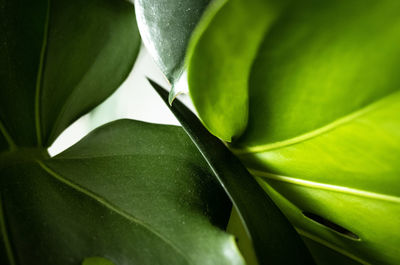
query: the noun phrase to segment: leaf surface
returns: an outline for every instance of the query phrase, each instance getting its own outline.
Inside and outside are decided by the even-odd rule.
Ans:
[[[143,41],[147,48],[170,82],[173,83],[178,80],[183,71],[184,59],[188,42],[192,32],[207,5],[209,4],[210,0],[155,0],[135,0],[135,9],[139,28]]]
[[[192,100],[201,120],[209,131],[223,140],[229,142],[239,137],[246,127],[248,118],[248,79],[251,72],[251,67],[259,46],[263,39],[263,34],[270,26],[276,15],[275,9],[281,8],[276,4],[271,4],[272,1],[256,0],[245,1],[235,0],[217,0],[210,6],[193,34],[189,47],[187,56],[188,66],[188,81]]]
[[[89,257],[91,258],[87,258],[83,261],[82,265],[115,265],[115,264],[107,259],[99,257]]]
[[[400,94],[396,93],[370,107],[370,111],[336,127],[321,133],[312,138],[287,145],[283,145],[275,149],[239,154],[242,159],[251,169],[253,174],[260,177],[297,206],[297,211],[306,211],[316,214],[344,227],[360,237],[362,241],[354,241],[339,234],[332,234],[326,228],[322,231],[303,216],[299,215],[293,217],[292,221],[298,227],[312,233],[338,247],[352,253],[357,257],[373,264],[395,264],[399,262],[397,253],[400,240],[400,235],[396,231],[399,224],[400,208],[400,197],[398,180],[400,173],[400,168],[398,162],[400,158],[400,132],[399,128]]]
[[[14,143],[29,146],[36,146],[35,115],[35,92],[38,70],[42,48],[42,44],[45,34],[44,26],[46,21],[48,2],[44,0],[38,1],[26,1],[18,0],[12,1],[4,0],[0,0],[0,27],[2,34],[0,34],[0,122],[2,129],[0,138],[5,134],[12,135]]]
[[[8,226],[7,232],[13,247],[13,254],[18,264],[80,264],[88,257],[103,257],[117,264],[244,264],[233,238],[218,228],[226,225],[230,210],[230,202],[210,175],[208,167],[202,157],[180,127],[156,125],[128,120],[120,120],[97,129],[74,146],[54,158],[2,167],[1,192],[5,215]]]
[[[0,96],[1,100],[0,119],[4,130],[11,138],[16,145],[27,146],[49,146],[62,131],[77,118],[94,107],[110,95],[126,77],[130,71],[140,46],[140,40],[134,16],[134,7],[125,1],[96,0],[82,1],[62,1],[42,0],[32,3],[23,0],[9,1],[2,0],[0,4],[2,34],[0,41]]]
[[[229,4],[240,7],[232,0],[215,13],[211,20],[203,20],[199,22],[200,36],[192,39],[191,59],[188,63],[189,89],[196,108],[208,128],[216,124],[221,127],[228,127],[243,120],[240,114],[249,111],[246,129],[230,146],[280,207],[302,235],[308,235],[309,239],[361,263],[384,264],[396,264],[400,262],[396,250],[400,244],[399,224],[400,208],[398,179],[400,175],[400,140],[399,97],[400,79],[397,72],[400,66],[400,49],[397,44],[400,40],[400,20],[398,14],[400,6],[397,1],[334,1],[288,1],[279,8],[274,8],[277,1],[266,1],[262,4],[254,2],[260,9],[267,6],[274,14],[274,18],[264,33],[248,74],[248,62],[237,60],[236,52],[221,53],[234,43],[243,40],[243,33],[239,31],[220,40],[234,23],[235,10],[229,11]],[[237,63],[243,70],[240,77],[234,76],[229,79],[218,71],[208,72],[210,82],[199,81],[210,67],[223,68],[227,59]],[[358,236],[361,240],[355,240],[322,223],[309,219],[303,212],[312,214],[346,229]],[[225,141],[240,134],[242,130],[236,129],[227,135],[210,130]],[[247,96],[236,92],[243,86],[229,81],[244,77]],[[231,104],[227,109],[231,119],[222,119],[223,104]],[[243,106],[236,103],[248,96],[248,105]],[[241,48],[245,50],[255,44],[243,42]],[[200,59],[196,61],[196,55],[200,58],[207,58],[208,63],[203,65]],[[251,8],[242,7],[241,12],[251,14]],[[214,49],[216,41],[222,43],[218,49]],[[317,258],[321,264],[328,259]],[[216,96],[209,96],[211,89]]]
[[[212,135],[206,130],[198,119],[185,105],[176,99],[171,107],[168,103],[168,92],[158,85],[150,80],[151,84],[160,95],[180,122],[211,168],[215,176],[230,198],[237,210],[252,241],[260,265],[267,264],[314,264],[314,263],[307,249],[294,229],[272,201],[263,191],[255,180],[236,157],[228,150],[220,140]]]

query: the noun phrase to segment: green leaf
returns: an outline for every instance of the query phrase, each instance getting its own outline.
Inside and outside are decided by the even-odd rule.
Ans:
[[[386,0],[381,2],[353,0],[325,3],[314,1],[294,2],[288,6],[265,36],[255,61],[249,83],[249,122],[246,132],[236,145],[246,147],[255,147],[287,140],[315,131],[337,120],[361,111],[369,105],[399,90],[400,80],[397,70],[400,65],[400,47],[393,44],[400,41],[400,33],[398,29],[400,21],[397,11],[400,7],[399,1]],[[260,117],[264,118],[265,122],[260,122]]]
[[[248,113],[248,79],[251,72],[251,67],[259,46],[263,39],[263,34],[275,19],[277,4],[271,4],[272,1],[258,0],[241,1],[237,0],[217,0],[210,6],[193,34],[189,47],[187,56],[188,66],[188,79],[191,97],[201,120],[209,131],[224,141],[230,142],[242,134],[247,125]]]
[[[4,210],[3,207],[3,201],[1,195],[0,197],[0,235],[1,239],[0,244],[0,260],[1,264],[8,265],[15,265],[15,259],[13,255],[9,237],[8,238],[7,229],[8,224],[6,223]]]
[[[175,100],[171,107],[168,103],[168,93],[161,87],[155,83],[149,80],[152,85],[160,95],[180,122],[211,168],[214,174],[232,201],[238,212],[253,243],[259,264],[314,264],[312,259],[307,249],[296,232],[284,216],[240,162],[224,145],[221,141],[209,133],[203,126],[194,114],[183,104],[179,100]]]
[[[378,2],[357,0],[345,1],[288,1],[279,9],[275,1],[250,1],[260,9],[270,6],[274,15],[260,42],[243,42],[243,30],[238,30],[235,23],[240,1],[231,0],[223,6],[208,20],[202,20],[199,24],[199,34],[190,45],[188,74],[189,88],[196,108],[208,128],[225,141],[240,134],[240,129],[232,130],[232,134],[218,133],[212,128],[231,128],[233,124],[243,124],[241,113],[248,111],[248,121],[245,132],[230,146],[260,182],[301,234],[338,252],[362,263],[383,264],[398,264],[400,260],[397,252],[400,244],[400,235],[398,231],[400,215],[400,187],[398,179],[400,174],[400,119],[398,114],[400,110],[400,79],[398,72],[400,65],[400,33],[399,2],[387,0]],[[252,62],[241,61],[236,50],[228,50],[235,43],[241,43],[240,50],[246,50],[258,44],[257,54]],[[225,72],[208,70],[214,67],[223,69],[226,61],[232,61],[235,65],[227,69],[243,69],[242,73],[233,71],[230,77]],[[246,7],[247,1],[239,11],[253,18],[253,8]],[[232,113],[229,119],[224,117],[226,101],[231,105],[225,113]],[[242,106],[236,102],[248,97],[248,105]],[[226,31],[235,30],[228,38]],[[245,86],[235,80],[244,80]],[[222,43],[217,49],[215,43]],[[318,218],[313,220],[307,214]]]
[[[173,126],[156,125],[128,120],[120,120],[104,126],[91,133],[77,144],[56,157],[6,166],[1,169],[0,190],[2,200],[4,221],[8,224],[5,230],[12,246],[12,255],[18,264],[80,264],[86,257],[104,257],[117,264],[244,264],[235,244],[233,236],[227,234],[219,228],[225,227],[231,209],[229,201],[224,195],[222,190],[210,174],[207,164],[181,128]]]
[[[179,80],[184,70],[184,59],[189,39],[193,31],[210,0],[135,0],[135,8],[139,28],[144,44],[172,85]],[[172,98],[176,95],[172,94]]]
[[[2,125],[0,123],[0,152],[1,154],[4,150],[5,151],[13,146],[14,149],[14,143],[12,142],[8,142],[6,137],[4,135],[1,127]]]
[[[100,257],[89,257],[91,258],[86,258],[82,263],[82,265],[115,265],[115,264],[107,259]]]
[[[48,4],[45,0],[37,1],[24,1],[18,0],[12,1],[4,0],[0,0],[0,19],[1,23],[0,46],[0,122],[2,129],[2,133],[4,136],[4,131],[14,139],[11,145],[19,144],[29,146],[36,145],[35,119],[34,117],[35,91],[43,39],[45,34],[44,26],[46,22]]]
[[[1,0],[0,5],[2,32],[0,39],[0,121],[5,132],[9,135],[15,145],[28,146],[49,146],[60,133],[77,118],[94,107],[110,95],[126,77],[130,71],[140,46],[140,40],[135,20],[133,5],[121,0],[58,1],[42,0],[33,2],[20,0],[13,1]]]
[[[337,252],[327,247],[322,244],[316,242],[305,237],[303,237],[303,239],[308,247],[314,250],[312,251],[313,257],[314,257],[318,264],[333,265],[343,264],[350,265],[357,265],[368,264],[366,263],[361,263],[354,260],[343,255],[341,255]]]
[[[72,1],[40,1],[34,4],[27,1],[0,1],[1,27],[4,32],[0,37],[0,176],[0,263],[9,265],[106,263],[121,264],[230,264],[244,265],[243,260],[232,236],[223,231],[228,221],[231,205],[222,190],[210,175],[208,166],[182,130],[178,127],[154,125],[131,121],[118,121],[96,130],[76,145],[54,158],[49,158],[45,149],[70,123],[104,99],[117,88],[130,71],[137,54],[140,42],[132,5],[125,1],[106,0]]]

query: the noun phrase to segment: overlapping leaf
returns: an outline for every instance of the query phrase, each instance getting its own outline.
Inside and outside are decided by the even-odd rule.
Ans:
[[[230,210],[230,202],[223,194],[222,189],[213,181],[206,163],[180,127],[155,125],[123,119],[102,127],[94,131],[80,142],[63,153],[51,159],[41,159],[36,162],[28,162],[2,168],[1,191],[7,235],[16,264],[80,264],[86,257],[103,256],[116,264],[244,264],[235,244],[233,237],[217,228],[226,225]]]
[[[244,264],[233,238],[221,230],[226,225],[232,205],[210,175],[208,167],[201,156],[182,130],[178,127],[155,125],[125,120],[112,123],[96,130],[76,145],[54,158],[49,158],[46,149],[59,133],[78,117],[104,99],[119,86],[132,68],[140,43],[132,5],[125,1],[105,0],[75,1],[32,1],[0,1],[2,35],[0,41],[0,132],[0,263],[5,265],[44,264],[117,264]]]
[[[179,80],[184,70],[184,61],[186,49],[192,32],[198,22],[210,0],[141,0],[135,0],[136,13],[139,28],[144,43],[156,62],[172,85]],[[173,98],[178,91],[175,91],[173,86],[170,97]]]
[[[134,16],[134,9],[129,3],[122,1],[99,0],[79,1],[62,1],[42,0],[33,2],[21,0],[11,1],[1,0],[0,5],[1,18],[0,55],[0,119],[2,130],[7,133],[16,145],[31,146],[49,146],[60,133],[73,121],[108,97],[126,77],[130,71],[140,46],[140,40]]]
[[[220,140],[209,133],[202,125],[195,115],[183,104],[179,100],[175,100],[174,103],[170,108],[212,169],[215,176],[231,199],[240,217],[244,224],[245,232],[251,239],[256,253],[259,264],[314,264],[311,256],[301,240],[287,220],[268,196],[262,190],[254,179],[241,163],[224,145]],[[168,106],[168,92],[155,83],[150,81],[152,85]],[[285,254],[290,251],[290,255]]]
[[[251,170],[303,235],[363,263],[396,264],[400,262],[396,253],[400,240],[399,227],[400,208],[398,179],[400,175],[399,159],[400,155],[399,84],[400,48],[396,44],[400,41],[399,16],[400,4],[396,1],[312,1],[252,1],[244,3],[233,0],[225,2],[221,0],[209,18],[201,21],[190,46],[188,61],[189,90],[200,116],[209,130],[224,140],[236,139],[231,147]],[[258,22],[253,10],[258,8],[272,17],[266,27],[261,39],[248,40],[243,32],[246,26]],[[355,240],[329,226],[306,217],[302,212],[309,212],[338,225],[357,235],[361,240]],[[249,61],[240,56],[240,51],[258,46],[254,60]],[[245,24],[235,25],[239,11],[248,19]],[[248,112],[247,126],[243,117]],[[228,134],[224,128],[233,128]]]

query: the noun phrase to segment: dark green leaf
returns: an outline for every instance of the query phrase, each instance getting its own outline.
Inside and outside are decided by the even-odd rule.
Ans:
[[[0,195],[0,238],[1,236],[0,245],[0,264],[9,265],[15,265],[15,260],[12,252],[12,248],[7,232],[8,228],[8,224],[6,223],[2,197]]]
[[[45,33],[45,28],[48,5],[48,1],[43,0],[35,1],[13,0],[0,0],[0,107],[0,124],[12,137],[14,142],[21,145],[32,146],[37,144],[35,128],[35,92],[43,40]]]
[[[140,41],[134,15],[134,6],[123,0],[54,1],[50,0],[30,1],[18,0],[12,1],[0,0],[1,28],[3,33],[0,37],[0,120],[5,130],[11,137],[16,145],[27,146],[48,146],[73,121],[108,97],[120,84],[131,70],[140,45]]]
[[[9,144],[3,134],[0,133],[0,153],[10,148]]]
[[[156,125],[122,119],[97,129],[77,144],[54,158],[2,167],[0,183],[5,220],[8,225],[7,233],[13,248],[13,254],[18,265],[38,264],[47,265],[81,264],[86,257],[103,257],[113,261],[116,265],[129,264],[153,265],[160,264],[227,264],[244,264],[235,244],[233,236],[227,234],[215,226],[224,227],[229,217],[231,206],[223,191],[211,176],[207,165],[200,154],[180,127]]]
[[[231,199],[244,223],[248,233],[252,240],[260,265],[269,264],[313,264],[313,261],[307,249],[296,232],[284,216],[262,189],[241,163],[224,145],[220,140],[209,133],[203,126],[194,114],[178,100],[175,100],[173,104],[170,108],[199,150],[213,171],[214,174]],[[168,106],[168,92],[155,83],[151,81],[150,82]]]
[[[327,265],[357,265],[368,264],[360,260],[359,262],[358,262],[353,259],[347,257],[332,249],[305,237],[303,237],[303,239],[308,247],[314,250],[312,251],[313,256],[314,257],[318,264]]]
[[[91,258],[86,258],[82,263],[82,265],[117,265],[107,259],[100,257],[89,257]]]

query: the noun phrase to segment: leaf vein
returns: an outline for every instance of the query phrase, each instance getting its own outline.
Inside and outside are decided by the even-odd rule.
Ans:
[[[41,161],[37,161],[41,168],[46,171],[49,175],[53,177],[57,180],[78,192],[82,193],[95,201],[100,204],[100,205],[125,218],[131,222],[143,227],[152,233],[163,241],[172,248],[178,253],[186,260],[187,260],[189,265],[191,263],[189,257],[183,252],[171,241],[166,238],[161,234],[152,228],[147,224],[138,219],[130,214],[127,213],[100,196],[89,190],[75,183],[60,175],[48,167]]]
[[[1,194],[0,195],[0,229],[4,244],[6,249],[7,257],[9,261],[10,265],[16,265],[16,263],[13,251],[11,245],[10,238],[9,240],[8,234],[5,217],[3,206],[3,200]]]
[[[292,138],[277,142],[254,146],[242,148],[237,148],[230,146],[231,151],[238,156],[253,153],[258,153],[265,152],[285,147],[306,141],[327,133],[341,126],[351,122],[358,118],[383,107],[395,97],[400,95],[400,90],[388,95],[358,110],[336,120],[312,131],[296,136]]]
[[[329,184],[322,183],[285,176],[278,175],[263,171],[253,169],[249,168],[249,172],[255,176],[272,180],[303,186],[311,188],[314,188],[336,192],[340,192],[349,194],[360,197],[366,197],[372,199],[380,200],[392,203],[396,203],[396,204],[400,203],[400,197],[396,196],[383,194],[369,191],[346,187]]]
[[[47,0],[47,7],[44,28],[43,39],[40,56],[39,61],[38,71],[36,80],[34,109],[35,115],[35,121],[36,135],[38,143],[38,147],[42,145],[41,125],[40,118],[40,104],[41,90],[43,82],[44,68],[44,63],[47,51],[48,35],[49,28],[50,12],[50,0]]]
[[[320,244],[349,258],[361,263],[365,265],[371,265],[371,264],[356,256],[339,247],[336,246],[320,238],[305,231],[301,229],[296,227],[296,231],[301,235],[310,239]]]
[[[4,138],[9,145],[10,151],[12,151],[16,150],[17,147],[14,141],[10,135],[9,134],[2,121],[0,119],[0,131],[4,137]]]

